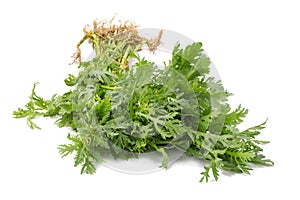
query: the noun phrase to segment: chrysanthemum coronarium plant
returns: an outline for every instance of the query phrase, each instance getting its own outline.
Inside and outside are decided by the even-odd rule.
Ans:
[[[248,173],[256,165],[270,166],[274,164],[262,154],[262,146],[269,142],[255,139],[265,127],[266,121],[256,126],[243,130],[238,129],[249,111],[241,106],[232,109],[227,100],[231,93],[224,89],[220,79],[216,75],[216,70],[204,50],[201,42],[194,42],[177,33],[168,30],[150,29],[140,29],[131,21],[117,21],[113,19],[109,21],[94,21],[93,25],[84,27],[84,35],[77,45],[72,64],[78,67],[78,73],[69,75],[64,81],[70,89],[63,94],[54,94],[51,99],[45,99],[36,94],[36,82],[34,85],[27,104],[13,112],[14,118],[26,118],[30,129],[41,129],[33,120],[38,117],[53,118],[58,127],[66,127],[70,129],[67,137],[70,143],[58,145],[59,153],[64,157],[70,155],[74,156],[74,166],[81,166],[81,173],[92,174],[96,172],[96,163],[108,163],[114,159],[122,159],[139,158],[145,155],[153,155],[161,160],[160,168],[167,168],[183,154],[202,160],[205,165],[204,170],[201,174],[200,181],[208,181],[211,176],[217,181],[220,170],[224,170],[236,173]],[[157,56],[162,52],[167,52],[170,57],[159,64],[142,56],[146,51],[153,57]],[[89,43],[93,54],[89,59],[82,60],[81,45],[85,42]],[[151,171],[151,166],[144,163],[145,171]],[[144,171],[139,169],[129,170],[130,166],[126,171]]]

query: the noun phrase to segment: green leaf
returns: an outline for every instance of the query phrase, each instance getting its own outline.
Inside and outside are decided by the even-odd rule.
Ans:
[[[165,168],[163,169],[167,169],[169,164],[169,157],[165,150],[163,149],[165,148],[158,148],[157,151],[158,151],[162,154],[163,158],[162,163],[160,167]]]
[[[266,124],[267,120],[262,123],[258,125],[247,129],[241,132],[241,135],[245,135],[251,137],[251,138],[255,138],[255,136],[259,135],[261,130],[264,129]]]
[[[230,112],[226,115],[225,122],[223,123],[228,124],[230,124],[235,126],[243,122],[243,118],[245,118],[248,113],[248,109],[242,108],[240,104],[236,109],[231,112]]]
[[[67,77],[64,81],[67,86],[74,86],[76,83],[76,77],[74,75],[70,74],[69,73],[68,78]]]
[[[101,125],[102,124],[103,124],[109,120],[111,111],[111,107],[110,100],[109,98],[104,98],[106,99],[99,100],[96,106],[95,107],[95,111]]]
[[[204,172],[201,172],[202,178],[201,177],[200,182],[203,182],[205,179],[205,182],[209,182],[208,181],[210,177],[209,172],[211,168],[209,165],[208,167],[206,166],[203,168],[205,169]]]

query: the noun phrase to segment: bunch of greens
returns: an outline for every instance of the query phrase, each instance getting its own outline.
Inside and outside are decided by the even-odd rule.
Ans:
[[[84,31],[85,35],[77,46],[78,50],[74,57],[80,70],[77,76],[71,75],[65,79],[65,83],[71,90],[62,95],[55,94],[51,99],[46,100],[36,94],[34,85],[30,99],[24,108],[18,108],[13,114],[15,118],[27,118],[27,123],[31,129],[40,127],[32,121],[38,117],[47,117],[56,118],[57,127],[68,127],[72,130],[67,137],[71,143],[59,145],[58,150],[63,157],[74,153],[75,166],[81,166],[81,173],[93,174],[96,170],[94,163],[103,162],[107,155],[111,155],[116,159],[120,158],[124,159],[135,158],[140,154],[146,152],[157,151],[162,154],[162,167],[167,169],[169,160],[168,151],[173,149],[206,161],[208,165],[203,169],[201,181],[208,181],[211,174],[217,181],[220,169],[240,173],[249,173],[253,164],[270,166],[274,163],[264,157],[261,146],[269,142],[254,139],[265,126],[265,122],[259,125],[240,131],[237,126],[242,122],[248,111],[240,106],[232,110],[226,100],[231,94],[224,90],[221,82],[209,76],[210,68],[210,59],[204,54],[201,42],[196,42],[182,49],[179,43],[174,47],[171,60],[162,68],[140,57],[138,53],[146,44],[152,52],[159,45],[161,34],[156,38],[150,40],[139,36],[135,25],[129,22],[115,26],[112,22],[95,22],[92,28],[86,27]],[[88,61],[81,61],[80,45],[86,40],[91,44],[95,53],[94,58]]]

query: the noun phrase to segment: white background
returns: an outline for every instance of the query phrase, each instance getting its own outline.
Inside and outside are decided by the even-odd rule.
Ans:
[[[0,161],[0,199],[6,200],[13,199],[153,199],[280,199],[299,199],[299,154],[299,101],[300,33],[299,26],[300,22],[299,1],[285,0],[277,1],[257,0],[245,1],[238,0],[180,1],[111,1],[55,1],[12,0],[0,2],[0,53],[1,59],[0,92],[0,124],[1,128]],[[67,130],[57,128],[51,120],[37,120],[43,130],[34,132],[26,126],[25,120],[12,119],[12,111],[26,102],[33,83],[39,80],[38,93],[49,98],[54,93],[63,93],[66,89],[62,80],[73,70],[68,64],[77,43],[82,36],[82,27],[96,18],[109,20],[116,12],[119,18],[130,19],[143,27],[153,27],[169,29],[179,32],[195,40],[203,42],[205,49],[215,64],[222,78],[225,88],[236,95],[230,99],[233,105],[240,103],[251,110],[244,126],[256,125],[269,117],[267,127],[259,139],[271,140],[270,144],[264,147],[266,155],[276,163],[274,167],[254,169],[251,176],[239,175],[229,176],[221,175],[219,181],[206,184],[198,182],[203,165],[192,159],[185,158],[173,165],[169,170],[143,175],[130,175],[120,173],[99,165],[96,175],[79,175],[79,168],[74,168],[72,158],[61,159],[56,148],[60,144],[66,142]]]

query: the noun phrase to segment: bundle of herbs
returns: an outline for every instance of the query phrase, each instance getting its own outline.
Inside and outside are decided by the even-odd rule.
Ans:
[[[224,89],[220,81],[210,76],[210,60],[204,52],[199,41],[182,48],[178,42],[174,47],[171,58],[164,67],[160,67],[140,56],[139,51],[146,48],[153,53],[159,45],[163,32],[161,31],[156,38],[148,39],[139,35],[136,25],[130,22],[116,24],[112,21],[94,22],[92,27],[88,26],[84,27],[84,36],[77,45],[77,51],[74,55],[74,63],[78,64],[79,71],[77,75],[71,75],[63,81],[71,89],[62,95],[55,94],[51,99],[46,100],[36,94],[34,85],[29,101],[24,108],[19,108],[12,113],[15,118],[27,118],[27,123],[31,129],[40,127],[32,121],[38,117],[45,117],[56,118],[57,127],[69,127],[71,130],[67,137],[71,143],[59,145],[58,149],[62,157],[73,154],[75,166],[81,166],[81,173],[96,173],[95,163],[104,162],[107,155],[111,155],[116,159],[123,159],[136,158],[140,154],[147,152],[158,151],[162,156],[162,167],[167,169],[169,161],[168,151],[173,149],[207,162],[200,181],[208,181],[211,174],[217,181],[220,169],[238,173],[249,173],[253,165],[261,165],[270,166],[274,163],[263,155],[261,146],[269,142],[255,139],[265,127],[266,122],[242,131],[238,130],[238,125],[243,122],[243,118],[247,115],[248,110],[239,106],[232,110],[227,100],[231,94]],[[85,40],[90,43],[96,55],[90,60],[82,62],[80,47]]]

